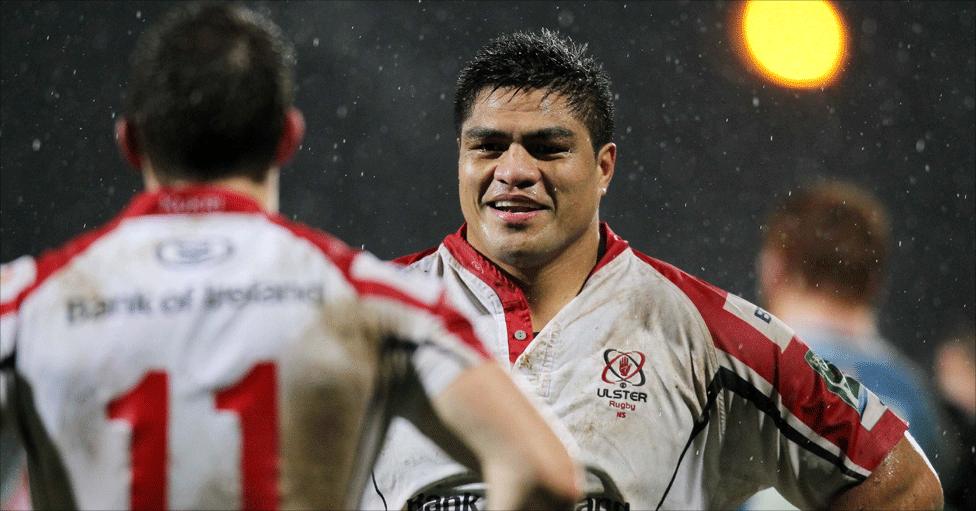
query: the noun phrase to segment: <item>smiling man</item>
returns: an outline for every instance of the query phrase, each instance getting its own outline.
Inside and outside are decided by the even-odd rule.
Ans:
[[[466,224],[433,249],[400,259],[411,269],[439,276],[457,304],[473,317],[491,353],[512,372],[524,390],[546,404],[572,434],[587,472],[585,509],[732,509],[758,489],[774,486],[800,507],[936,508],[942,505],[938,480],[906,431],[907,425],[866,389],[808,350],[786,325],[756,306],[633,249],[599,219],[599,207],[613,176],[618,149],[613,142],[613,106],[608,77],[586,49],[550,31],[504,35],[485,46],[460,72],[455,99],[460,202]],[[375,487],[365,501],[370,508],[481,509],[482,483],[404,422],[395,425],[375,471]]]

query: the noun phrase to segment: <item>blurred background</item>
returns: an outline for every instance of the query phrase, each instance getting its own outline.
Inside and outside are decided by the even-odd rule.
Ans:
[[[276,19],[297,49],[297,105],[305,112],[309,136],[282,178],[282,212],[388,258],[426,248],[461,225],[456,188],[456,152],[452,113],[453,85],[460,66],[484,43],[501,32],[549,26],[586,43],[610,73],[617,98],[618,166],[601,215],[638,249],[757,302],[755,264],[761,225],[772,204],[807,183],[834,178],[849,180],[875,193],[890,210],[893,230],[893,255],[881,317],[882,333],[923,367],[931,367],[937,342],[972,328],[976,290],[974,211],[976,69],[973,2],[856,2],[836,4],[846,32],[846,53],[834,82],[825,87],[791,88],[778,85],[753,71],[737,53],[736,4],[727,2],[452,2],[248,3]],[[138,174],[125,166],[113,145],[113,123],[121,112],[128,56],[138,35],[170,6],[160,2],[3,2],[0,89],[0,256],[3,261],[55,246],[110,219],[142,185]]]

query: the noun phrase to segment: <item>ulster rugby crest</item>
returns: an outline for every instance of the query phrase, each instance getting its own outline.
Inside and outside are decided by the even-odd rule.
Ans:
[[[604,352],[605,365],[601,377],[604,382],[611,384],[619,384],[620,388],[625,388],[629,385],[638,386],[643,386],[646,380],[643,368],[646,359],[644,353],[637,351],[622,352],[614,349],[609,349]]]
[[[616,408],[616,418],[627,418],[627,411],[636,411],[638,402],[647,402],[647,393],[630,390],[624,390],[630,387],[641,387],[647,382],[643,367],[646,361],[646,357],[641,351],[621,351],[614,349],[606,349],[603,355],[604,367],[600,376],[603,383],[619,387],[618,389],[598,388],[597,393],[598,397],[607,399],[609,407]]]

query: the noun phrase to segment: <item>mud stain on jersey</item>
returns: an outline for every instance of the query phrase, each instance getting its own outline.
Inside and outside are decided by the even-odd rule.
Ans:
[[[345,500],[352,487],[360,441],[366,428],[364,424],[378,376],[381,336],[377,318],[370,318],[353,298],[328,303],[321,320],[309,326],[296,344],[298,350],[290,350],[281,360],[282,399],[280,404],[282,469],[281,480],[282,506],[286,508],[334,508],[348,505]]]

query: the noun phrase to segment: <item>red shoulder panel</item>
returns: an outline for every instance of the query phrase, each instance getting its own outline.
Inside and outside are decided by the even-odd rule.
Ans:
[[[289,221],[279,216],[270,216],[271,221],[291,232],[298,237],[309,241],[314,245],[341,270],[345,278],[361,295],[387,298],[438,317],[443,321],[443,327],[460,339],[465,344],[485,358],[490,357],[468,321],[448,304],[446,294],[442,291],[438,302],[432,305],[425,303],[417,298],[379,280],[364,279],[352,275],[351,268],[353,261],[361,252],[349,247],[337,239],[325,233],[297,223]]]
[[[116,228],[125,217],[120,215],[103,227],[81,234],[59,248],[46,251],[37,259],[36,268],[36,276],[33,283],[18,294],[13,300],[0,304],[0,316],[18,310],[23,301],[49,278],[76,257],[81,254],[94,243],[108,234]]]
[[[804,360],[809,348],[794,336],[782,350],[774,341],[739,317],[725,309],[727,292],[663,262],[634,251],[639,258],[653,267],[678,287],[693,303],[705,322],[716,348],[734,357],[771,384],[790,413],[818,434],[840,448],[852,462],[872,471],[902,437],[907,425],[888,409],[877,423],[869,432],[862,426],[860,413],[827,388],[827,382]]]

